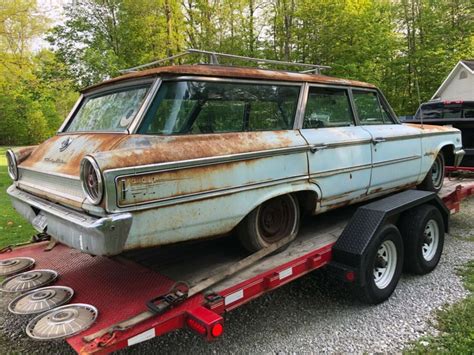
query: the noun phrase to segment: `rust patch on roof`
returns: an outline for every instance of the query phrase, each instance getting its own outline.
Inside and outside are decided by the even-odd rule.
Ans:
[[[167,66],[154,68],[125,74],[88,87],[81,91],[86,92],[114,83],[133,79],[157,76],[167,77],[184,75],[205,76],[244,79],[251,79],[275,81],[283,81],[299,83],[305,82],[312,83],[353,86],[361,87],[376,88],[371,84],[363,82],[333,77],[317,74],[303,74],[294,72],[271,70],[254,68],[212,65],[179,65],[175,66]]]

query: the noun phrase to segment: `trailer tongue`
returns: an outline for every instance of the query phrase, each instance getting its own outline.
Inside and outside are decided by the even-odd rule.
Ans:
[[[61,245],[56,246],[52,251],[44,252],[46,242],[15,248],[11,252],[0,253],[0,260],[15,258],[33,258],[35,262],[33,270],[44,269],[54,269],[59,275],[56,285],[73,288],[74,295],[71,301],[75,304],[92,304],[98,311],[97,318],[90,328],[66,340],[77,353],[108,353],[152,338],[180,328],[188,328],[208,340],[217,340],[223,333],[223,313],[238,307],[263,294],[294,280],[315,269],[331,264],[331,268],[345,281],[358,283],[363,270],[361,264],[346,262],[340,258],[341,252],[334,252],[335,242],[354,224],[349,220],[357,214],[354,207],[328,213],[306,221],[297,239],[291,243],[287,249],[276,254],[269,255],[282,245],[276,245],[271,249],[261,251],[248,257],[230,238],[131,252],[116,258],[93,257]],[[452,213],[458,211],[460,200],[474,192],[474,182],[465,180],[461,183],[446,181],[446,188],[441,195],[443,202]],[[400,205],[416,209],[420,197],[423,205],[433,205],[436,198],[417,192]],[[353,235],[366,235],[371,227],[369,223]],[[396,218],[392,215],[387,223],[396,223]],[[367,222],[375,221],[374,216],[368,216]],[[385,201],[398,195],[377,201]]]

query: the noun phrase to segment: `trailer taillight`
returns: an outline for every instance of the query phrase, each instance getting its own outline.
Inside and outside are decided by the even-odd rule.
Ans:
[[[207,331],[205,326],[200,323],[194,319],[192,318],[188,318],[187,320],[187,324],[191,329],[195,331],[199,334],[203,336],[206,336]]]
[[[355,279],[355,272],[353,271],[347,271],[345,274],[345,279],[350,282],[353,282]]]
[[[213,337],[218,337],[222,335],[223,333],[223,327],[221,323],[215,323],[212,328],[211,333]]]

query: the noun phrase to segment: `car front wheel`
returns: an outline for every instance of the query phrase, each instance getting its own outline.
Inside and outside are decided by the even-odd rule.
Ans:
[[[298,232],[300,223],[300,213],[298,201],[293,195],[288,194],[273,198],[261,204],[245,217],[238,227],[237,231],[239,239],[244,248],[251,252],[257,251],[288,237],[291,240],[295,238]]]
[[[445,173],[445,159],[441,151],[437,156],[432,166],[427,174],[425,178],[418,187],[422,190],[432,191],[435,192],[439,192],[443,185]]]

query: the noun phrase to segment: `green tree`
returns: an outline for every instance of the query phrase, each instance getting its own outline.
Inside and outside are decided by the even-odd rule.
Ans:
[[[0,108],[0,145],[33,144],[44,140],[55,132],[66,115],[66,109],[77,96],[72,89],[70,81],[64,79],[59,70],[64,67],[50,50],[34,54],[29,51],[31,41],[46,30],[48,21],[36,12],[36,2],[31,0],[19,0],[14,2],[2,2],[0,9]]]

